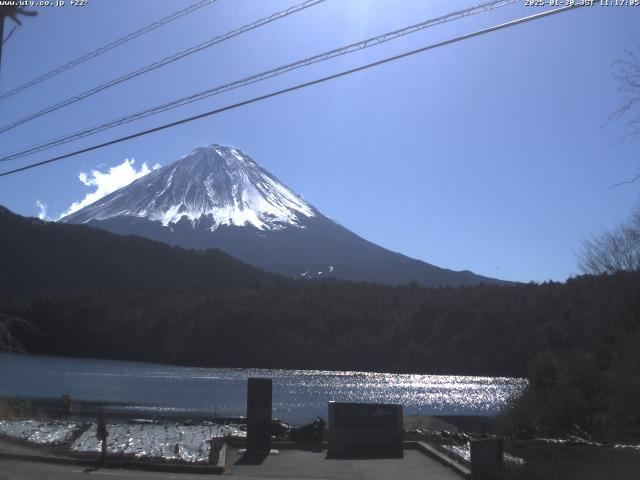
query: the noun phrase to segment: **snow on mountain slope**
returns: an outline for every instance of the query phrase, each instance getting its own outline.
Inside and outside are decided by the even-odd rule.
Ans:
[[[129,185],[62,219],[63,222],[86,223],[92,220],[104,220],[115,217],[139,217],[154,221],[159,221],[165,226],[185,218],[194,225],[205,220],[212,232],[222,225],[231,226],[252,226],[260,230],[277,230],[288,226],[304,228],[303,221],[320,213],[239,149],[213,144],[205,148],[199,148],[176,162],[152,172]]]
[[[426,286],[451,285],[471,285],[483,282],[500,282],[467,271],[457,272],[441,268],[388,250],[358,236],[324,215],[238,149],[213,144],[208,147],[198,149],[177,161],[150,173],[128,185],[61,219],[62,223],[83,223],[121,235],[136,235],[187,248],[198,249],[218,248],[238,259],[268,271],[296,278],[323,278],[327,276],[344,280],[373,282],[397,285],[413,281]]]

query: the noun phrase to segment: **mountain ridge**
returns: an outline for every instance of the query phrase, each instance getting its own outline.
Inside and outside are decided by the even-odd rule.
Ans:
[[[481,283],[512,283],[475,274],[467,270],[455,271],[435,266],[386,249],[355,234],[325,215],[239,149],[213,144],[197,149],[173,163],[158,169],[86,207],[60,220],[65,223],[83,223],[118,234],[132,234],[187,248],[203,249],[218,248],[247,263],[271,272],[297,278],[331,277],[343,280],[362,281],[394,285],[414,282],[429,287],[473,285]]]
[[[0,292],[32,292],[40,290],[62,290],[92,288],[107,288],[132,285],[173,287],[188,284],[201,284],[216,287],[254,287],[258,285],[272,286],[293,282],[286,278],[266,272],[242,262],[217,249],[202,251],[191,251],[141,237],[117,235],[103,230],[91,228],[85,225],[61,224],[18,215],[0,205],[0,266]]]

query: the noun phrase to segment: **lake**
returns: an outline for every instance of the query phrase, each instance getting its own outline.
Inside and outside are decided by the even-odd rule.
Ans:
[[[128,404],[133,412],[150,410],[168,413],[210,412],[218,416],[246,415],[246,378],[251,377],[268,377],[273,379],[273,416],[292,423],[302,423],[312,420],[317,416],[327,417],[327,402],[331,400],[355,402],[382,402],[403,404],[405,415],[471,415],[494,416],[527,386],[526,379],[493,377],[398,374],[345,371],[285,370],[182,367],[148,363],[29,355],[0,354],[0,395],[49,399],[59,399],[67,393],[75,400]]]

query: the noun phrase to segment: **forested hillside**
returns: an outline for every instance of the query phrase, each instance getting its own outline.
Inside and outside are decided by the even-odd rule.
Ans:
[[[117,358],[200,365],[338,369],[527,376],[529,361],[539,356],[582,358],[580,363],[604,367],[618,361],[625,345],[637,334],[640,317],[640,274],[623,273],[612,276],[586,276],[559,283],[431,289],[412,286],[398,287],[330,282],[284,287],[258,287],[246,289],[226,289],[198,286],[167,288],[134,288],[41,293],[24,297],[4,294],[0,298],[0,312],[30,320],[46,334],[24,339],[29,351],[39,353]]]
[[[206,366],[324,369],[518,376],[527,376],[532,384],[507,418],[513,422],[533,421],[560,428],[576,424],[599,435],[613,435],[620,430],[640,430],[640,273],[586,275],[560,283],[492,285],[452,288],[424,288],[414,285],[394,287],[363,283],[291,281],[256,270],[218,251],[192,252],[133,237],[120,237],[81,226],[50,224],[0,211],[3,233],[0,239],[0,313],[32,323],[41,333],[14,328],[13,333],[29,353],[123,359]]]
[[[33,292],[42,289],[69,289],[139,285],[169,286],[189,282],[221,286],[250,286],[258,283],[273,285],[286,282],[283,278],[262,271],[233,258],[220,250],[192,251],[133,236],[125,237],[80,225],[66,225],[19,216],[0,206],[0,291]]]

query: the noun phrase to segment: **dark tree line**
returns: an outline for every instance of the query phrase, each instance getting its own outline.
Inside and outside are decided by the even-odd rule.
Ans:
[[[415,286],[389,287],[376,285],[335,282],[244,288],[222,288],[193,285],[165,288],[143,286],[70,292],[52,291],[23,296],[11,294],[0,295],[0,312],[27,320],[39,328],[42,334],[22,334],[20,340],[28,351],[35,353],[150,361],[205,366],[328,369],[518,376],[528,376],[532,384],[513,417],[561,427],[576,423],[597,433],[617,428],[640,428],[640,350],[640,274],[628,272],[613,275],[585,276],[558,283],[430,289]]]

